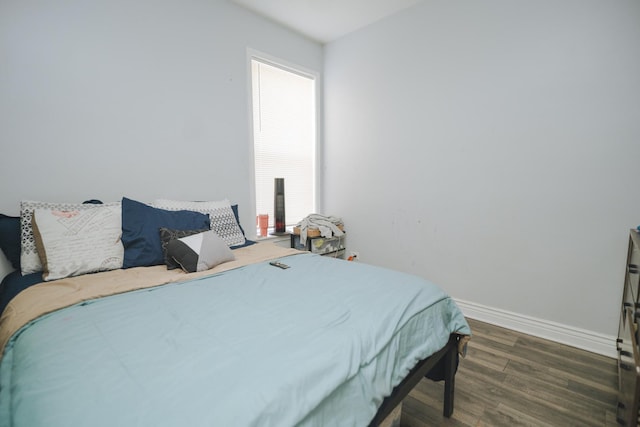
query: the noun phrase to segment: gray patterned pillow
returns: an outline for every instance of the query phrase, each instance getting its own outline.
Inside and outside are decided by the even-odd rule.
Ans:
[[[180,268],[180,265],[171,257],[167,255],[167,246],[170,241],[196,234],[208,231],[207,229],[189,230],[178,230],[161,227],[159,231],[163,255],[168,270]]]
[[[48,202],[23,200],[20,204],[21,242],[21,251],[20,262],[22,275],[43,271],[43,268],[35,243],[32,226],[32,217],[34,209],[43,209],[63,211],[77,211],[107,206],[120,206],[120,202],[116,202],[103,204],[56,203]]]
[[[234,215],[230,202],[226,199],[219,201],[207,201],[199,202],[179,201],[163,199],[158,199],[153,202],[152,206],[162,209],[174,211],[179,210],[188,210],[210,215],[210,227],[229,247],[245,244],[246,240],[244,235]]]
[[[180,266],[185,273],[190,273],[208,270],[220,264],[234,260],[235,256],[223,240],[212,230],[209,230],[204,232],[178,239],[172,240],[168,243],[167,248],[168,256],[172,257]]]

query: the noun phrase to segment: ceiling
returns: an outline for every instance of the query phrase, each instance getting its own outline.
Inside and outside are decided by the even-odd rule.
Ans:
[[[424,0],[231,0],[235,3],[240,5],[323,44],[337,39],[345,35],[420,2]]]

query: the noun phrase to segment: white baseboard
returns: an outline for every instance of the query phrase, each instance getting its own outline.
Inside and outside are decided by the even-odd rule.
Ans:
[[[456,303],[466,317],[503,327],[531,335],[578,348],[617,359],[616,344],[616,337],[553,322],[478,304],[463,300],[455,299]]]

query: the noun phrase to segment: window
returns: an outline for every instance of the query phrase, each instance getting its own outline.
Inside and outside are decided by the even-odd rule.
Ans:
[[[251,61],[252,88],[253,136],[256,214],[269,214],[269,228],[274,227],[274,178],[284,178],[285,188],[285,218],[287,226],[292,226],[309,214],[316,210],[316,79],[313,75],[252,56]]]

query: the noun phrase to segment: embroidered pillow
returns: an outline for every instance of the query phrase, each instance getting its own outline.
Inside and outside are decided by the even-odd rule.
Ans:
[[[119,206],[121,202],[116,202],[103,204],[57,203],[25,200],[20,202],[21,245],[21,251],[20,262],[22,275],[38,272],[42,271],[42,266],[35,243],[32,227],[32,214],[35,209],[41,209],[67,211],[94,209],[101,206]]]
[[[211,228],[229,247],[233,246],[244,245],[246,241],[245,237],[232,210],[230,202],[226,199],[219,201],[205,201],[199,202],[179,201],[163,199],[154,200],[153,206],[159,208],[169,210],[187,210],[204,213],[209,215]]]
[[[121,240],[121,211],[119,206],[108,206],[82,210],[59,210],[35,209],[32,214],[32,224],[35,243],[43,266],[43,279],[47,281],[89,273],[118,269],[122,267],[124,250]]]
[[[212,229],[205,232],[196,234],[182,238],[169,241],[167,245],[167,254],[175,260],[185,272],[189,273],[203,271],[210,269],[218,265],[235,259],[234,255],[227,245]]]

